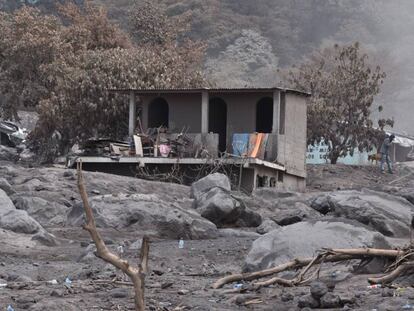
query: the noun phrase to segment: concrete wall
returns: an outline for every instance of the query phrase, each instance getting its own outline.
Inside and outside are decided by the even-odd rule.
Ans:
[[[278,171],[267,167],[257,166],[253,168],[244,168],[242,174],[242,180],[241,185],[243,190],[247,192],[251,192],[255,189],[263,187],[270,188],[274,188],[279,190],[290,191],[304,192],[306,189],[306,183],[305,178],[289,174],[282,171]],[[260,185],[261,182],[265,184]]]
[[[413,150],[413,147],[406,147],[395,144],[392,144],[392,146],[390,150],[390,156],[392,161],[395,162],[403,162],[407,161],[407,157],[409,153]]]
[[[227,149],[230,153],[232,149],[232,137],[234,133],[254,133],[256,129],[256,106],[258,101],[264,97],[273,97],[273,93],[257,93],[253,94],[210,94],[210,98],[217,97],[221,98],[227,103]]]
[[[169,94],[171,95],[161,96],[168,102],[169,108],[169,128],[171,132],[180,132],[184,127],[188,127],[188,132],[193,133],[201,133],[201,94]],[[143,111],[142,120],[144,128],[147,128],[148,120],[148,107],[151,102],[159,96],[153,96],[151,97],[142,97],[142,101],[141,106]]]
[[[305,178],[300,177],[288,174],[284,174],[283,181],[283,183],[278,183],[277,189],[288,191],[293,191],[304,192],[306,189],[306,183]]]
[[[328,145],[323,142],[315,144],[314,146],[309,145],[307,149],[306,164],[323,164],[330,163],[327,157],[328,149]],[[368,161],[368,155],[377,153],[375,147],[371,152],[364,151],[360,152],[357,147],[355,148],[352,156],[348,154],[347,156],[338,159],[338,163],[349,165],[373,165],[372,161]]]
[[[253,133],[256,129],[256,106],[258,101],[264,97],[273,97],[273,93],[235,94],[224,94],[214,93],[209,95],[210,99],[217,97],[223,99],[227,105],[227,135],[226,139],[228,152],[232,151],[232,137],[234,133]],[[190,126],[189,132],[195,133],[201,131],[201,94],[169,94],[161,97],[168,101],[169,109],[169,128],[171,132],[180,132],[184,126]],[[142,97],[141,101],[142,115],[143,128],[147,128],[148,120],[148,106],[157,96]]]
[[[283,135],[279,134],[278,139],[278,162],[286,167],[287,173],[303,177],[306,177],[306,168],[305,163],[306,147],[307,119],[306,113],[307,109],[306,104],[306,97],[297,95],[292,93],[286,93],[285,125],[285,130]]]

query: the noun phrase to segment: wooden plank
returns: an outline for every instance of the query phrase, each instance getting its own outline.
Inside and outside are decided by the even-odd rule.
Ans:
[[[134,140],[136,156],[141,157],[143,157],[143,150],[141,137],[140,137],[136,135],[133,136]]]

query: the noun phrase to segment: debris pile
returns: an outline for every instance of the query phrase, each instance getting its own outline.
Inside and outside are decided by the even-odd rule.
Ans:
[[[130,156],[143,157],[200,158],[208,158],[213,156],[217,151],[215,144],[217,139],[216,134],[194,134],[185,132],[177,133],[168,133],[166,129],[161,127],[156,129],[151,128],[145,133],[137,133],[127,141],[114,140],[106,138],[94,139],[90,139],[80,144],[76,144],[72,149],[73,155],[117,157],[126,157]]]
[[[18,146],[23,143],[25,143],[28,133],[26,129],[22,128],[19,127],[16,123],[8,121],[0,121],[0,144],[6,146],[10,147],[14,147]]]

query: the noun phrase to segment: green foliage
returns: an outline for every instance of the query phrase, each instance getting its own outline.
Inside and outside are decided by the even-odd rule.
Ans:
[[[324,50],[314,55],[306,62],[289,72],[288,79],[290,85],[304,91],[311,92],[312,96],[308,106],[308,143],[313,144],[323,139],[330,142],[330,148],[328,156],[332,163],[336,163],[337,159],[351,153],[356,147],[360,150],[369,150],[376,145],[377,130],[373,129],[373,122],[370,118],[374,97],[379,94],[381,85],[386,75],[379,66],[372,68],[367,63],[368,56],[360,52],[359,43],[346,46],[336,46]],[[382,119],[377,123],[381,130],[387,125],[393,126],[392,120]]]

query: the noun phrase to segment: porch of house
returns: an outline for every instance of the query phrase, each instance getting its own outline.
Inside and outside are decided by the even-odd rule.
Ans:
[[[278,161],[279,138],[285,134],[286,92],[296,92],[272,88],[262,88],[258,89],[233,89],[147,90],[114,90],[113,92],[129,95],[129,137],[139,138],[133,140],[138,146],[125,146],[124,152],[103,156],[79,156],[68,164],[72,165],[81,160],[86,170],[95,170],[140,177],[148,179],[159,177],[158,180],[170,178],[185,184],[189,184],[203,175],[216,171],[226,173],[232,181],[233,187],[246,192],[250,192],[259,187],[274,187],[279,189],[300,191],[305,189],[305,176],[287,172],[285,165]],[[141,144],[155,128],[157,137],[152,139],[152,153],[144,151]],[[180,137],[192,141],[188,146],[178,142],[178,147],[174,146]],[[161,145],[166,146],[167,153],[161,154]]]

